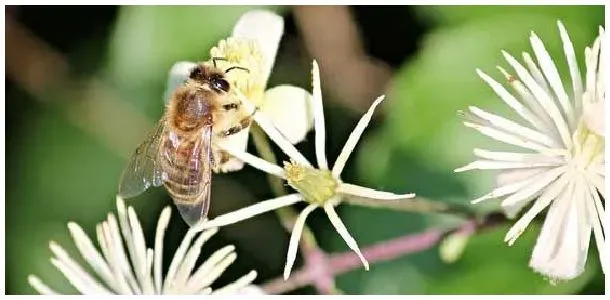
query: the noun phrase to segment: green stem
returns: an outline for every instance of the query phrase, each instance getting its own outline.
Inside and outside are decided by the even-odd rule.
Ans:
[[[392,210],[413,212],[430,213],[438,213],[449,214],[467,218],[471,218],[476,216],[475,212],[467,206],[446,202],[436,201],[421,197],[417,197],[408,199],[390,200],[379,201],[379,200],[357,197],[347,197],[344,201],[352,205],[365,206],[363,207],[390,209]]]

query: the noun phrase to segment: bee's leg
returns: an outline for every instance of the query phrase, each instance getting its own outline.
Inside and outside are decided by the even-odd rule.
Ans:
[[[226,137],[237,133],[246,128],[250,126],[254,115],[258,110],[258,107],[256,107],[251,115],[248,116],[240,120],[239,124],[236,125],[222,132],[221,132],[220,136]]]
[[[213,166],[212,168],[215,173],[218,173],[225,172],[222,167],[224,165],[230,160],[231,156],[229,153],[223,150],[219,149],[215,151],[214,156],[214,161],[212,165]]]
[[[252,117],[248,116],[240,121],[237,125],[233,126],[221,133],[221,136],[229,136],[235,134],[248,127],[249,127],[252,121]]]

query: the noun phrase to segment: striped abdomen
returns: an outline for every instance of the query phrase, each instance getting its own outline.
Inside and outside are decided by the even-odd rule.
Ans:
[[[209,188],[211,176],[210,166],[211,162],[210,151],[210,141],[197,134],[194,136],[179,136],[173,132],[169,132],[163,143],[162,147],[161,156],[159,160],[162,169],[166,175],[164,179],[164,184],[170,195],[177,204],[192,205],[208,200],[201,198],[209,196]]]

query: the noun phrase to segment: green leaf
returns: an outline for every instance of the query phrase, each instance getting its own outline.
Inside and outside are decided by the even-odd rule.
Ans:
[[[415,8],[424,20],[436,22],[442,25],[446,25],[453,26],[478,19],[517,14],[522,14],[526,12],[530,14],[542,14],[552,16],[558,20],[576,23],[588,23],[595,19],[601,25],[604,21],[604,11],[603,6],[583,5],[579,6],[575,5],[570,6],[566,5],[558,6],[534,6],[532,5],[522,6],[517,5],[503,6],[497,5],[479,6],[472,5],[468,6],[419,6]]]

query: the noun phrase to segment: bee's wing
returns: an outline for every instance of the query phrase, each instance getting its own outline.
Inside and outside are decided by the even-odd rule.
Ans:
[[[163,184],[164,173],[157,161],[159,154],[159,149],[162,141],[162,137],[165,132],[165,120],[161,119],[156,125],[143,142],[137,147],[128,164],[122,173],[119,186],[119,196],[123,198],[128,198],[137,196],[151,186],[159,186]]]
[[[212,150],[212,126],[205,126],[199,138],[188,154],[187,161],[187,167],[181,172],[188,172],[188,174],[184,174],[175,177],[171,184],[175,186],[184,187],[182,195],[194,200],[186,201],[179,201],[174,196],[174,202],[185,222],[191,226],[194,225],[206,217],[208,211],[210,200],[212,168],[213,161]],[[170,154],[170,161],[176,161],[180,159],[175,152],[174,155]]]

